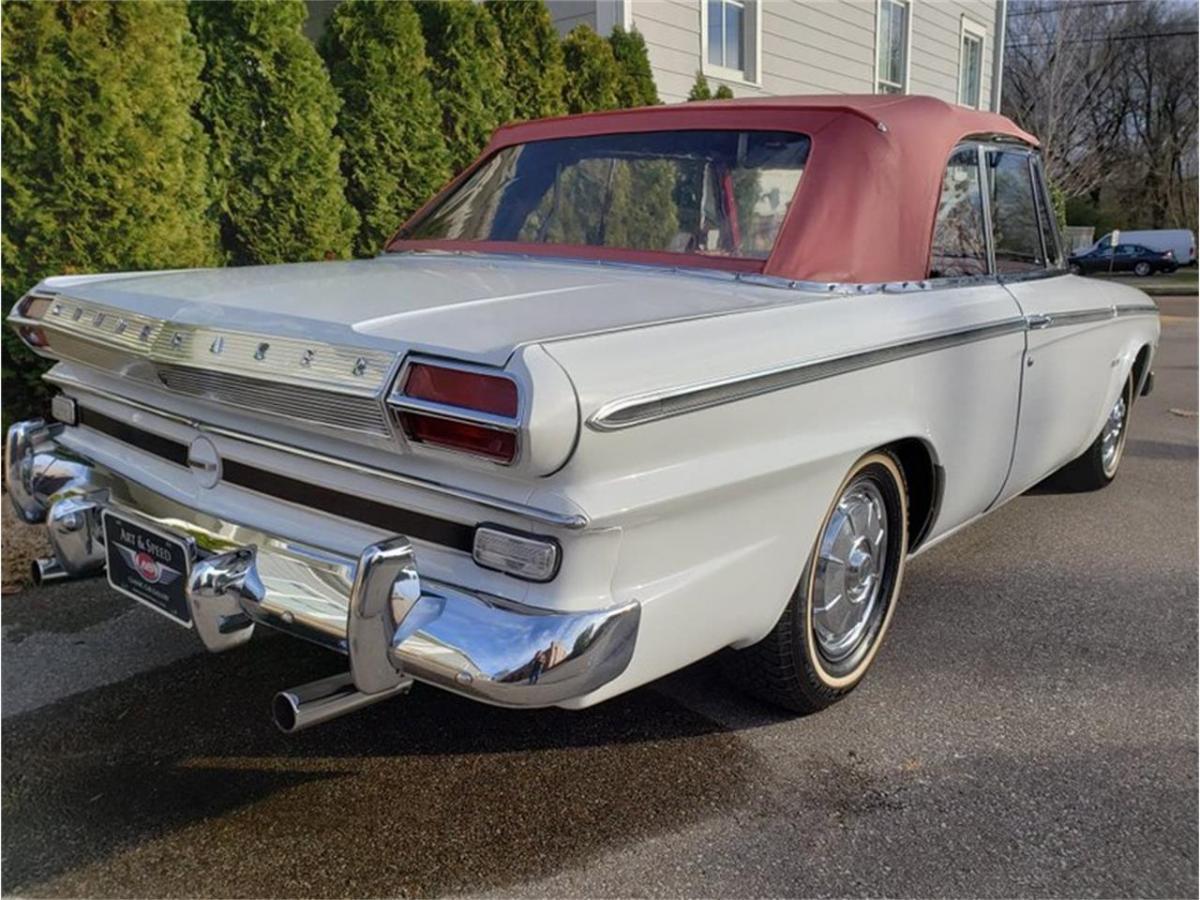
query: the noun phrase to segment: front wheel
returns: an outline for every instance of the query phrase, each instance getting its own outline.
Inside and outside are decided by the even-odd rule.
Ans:
[[[1134,270],[1135,274],[1140,277],[1145,277],[1150,275],[1152,271],[1152,266],[1148,263],[1143,261],[1136,264]]]
[[[1133,401],[1134,377],[1132,373],[1111,409],[1099,434],[1083,454],[1050,477],[1052,482],[1069,490],[1080,491],[1094,490],[1108,486],[1116,476],[1125,446],[1130,412]]]
[[[856,687],[871,664],[887,631],[901,584],[907,550],[908,509],[905,480],[897,460],[887,452],[872,452],[859,460],[844,479],[822,524],[799,583],[775,627],[761,642],[739,651],[726,651],[722,658],[724,670],[737,685],[762,699],[800,713],[814,712],[831,705]]]

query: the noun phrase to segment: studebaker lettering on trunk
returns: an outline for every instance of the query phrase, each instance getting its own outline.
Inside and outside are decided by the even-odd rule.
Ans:
[[[1035,140],[1004,118],[919,97],[786,97],[670,106],[536,121],[500,129],[478,161],[414,216],[375,260],[46,278],[18,302],[9,319],[29,347],[52,360],[53,421],[21,421],[7,432],[7,486],[22,519],[47,524],[56,555],[36,566],[43,579],[107,572],[112,586],[195,633],[210,651],[238,647],[266,625],[348,656],[347,674],[279,693],[273,715],[285,731],[305,727],[406,690],[416,680],[497,705],[588,707],[716,652],[748,690],[793,710],[816,710],[842,697],[861,681],[890,626],[907,559],[1051,475],[1094,489],[1116,476],[1134,401],[1148,386],[1160,328],[1154,305],[1133,289],[1068,273]]]

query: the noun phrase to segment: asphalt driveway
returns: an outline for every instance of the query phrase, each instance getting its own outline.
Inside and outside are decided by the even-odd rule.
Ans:
[[[1114,486],[1093,495],[1035,491],[913,561],[890,639],[865,684],[845,702],[815,717],[788,719],[733,692],[706,663],[585,713],[498,711],[425,689],[292,738],[277,733],[265,714],[274,691],[339,669],[339,659],[292,641],[270,637],[223,656],[205,656],[188,633],[112,593],[97,579],[3,597],[3,891],[26,896],[313,896],[469,894],[538,895],[1197,895],[1197,319],[1193,299],[1162,302],[1165,326],[1154,394],[1135,405],[1126,460]]]

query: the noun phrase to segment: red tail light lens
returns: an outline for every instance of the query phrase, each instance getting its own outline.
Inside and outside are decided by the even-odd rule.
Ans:
[[[18,329],[19,334],[26,344],[33,348],[44,348],[49,346],[49,341],[43,328],[36,326],[31,326],[21,325]]]
[[[391,401],[397,408],[399,422],[407,438],[412,441],[467,452],[503,463],[510,463],[516,458],[519,402],[517,385],[509,378],[468,369],[451,368],[425,363],[411,363],[400,390]]]
[[[402,427],[410,440],[473,453],[507,463],[515,459],[516,445],[516,433],[495,430],[482,426],[440,418],[418,413],[404,412],[399,415]]]
[[[463,370],[440,367],[416,362],[410,366],[403,389],[403,394],[408,397],[511,418],[516,418],[518,407],[517,389],[514,382],[507,378]]]

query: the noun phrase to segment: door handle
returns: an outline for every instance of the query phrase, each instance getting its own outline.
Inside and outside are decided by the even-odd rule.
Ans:
[[[1053,320],[1051,316],[1040,314],[1035,314],[1026,316],[1027,327],[1031,330],[1037,330],[1046,328],[1051,325]]]

